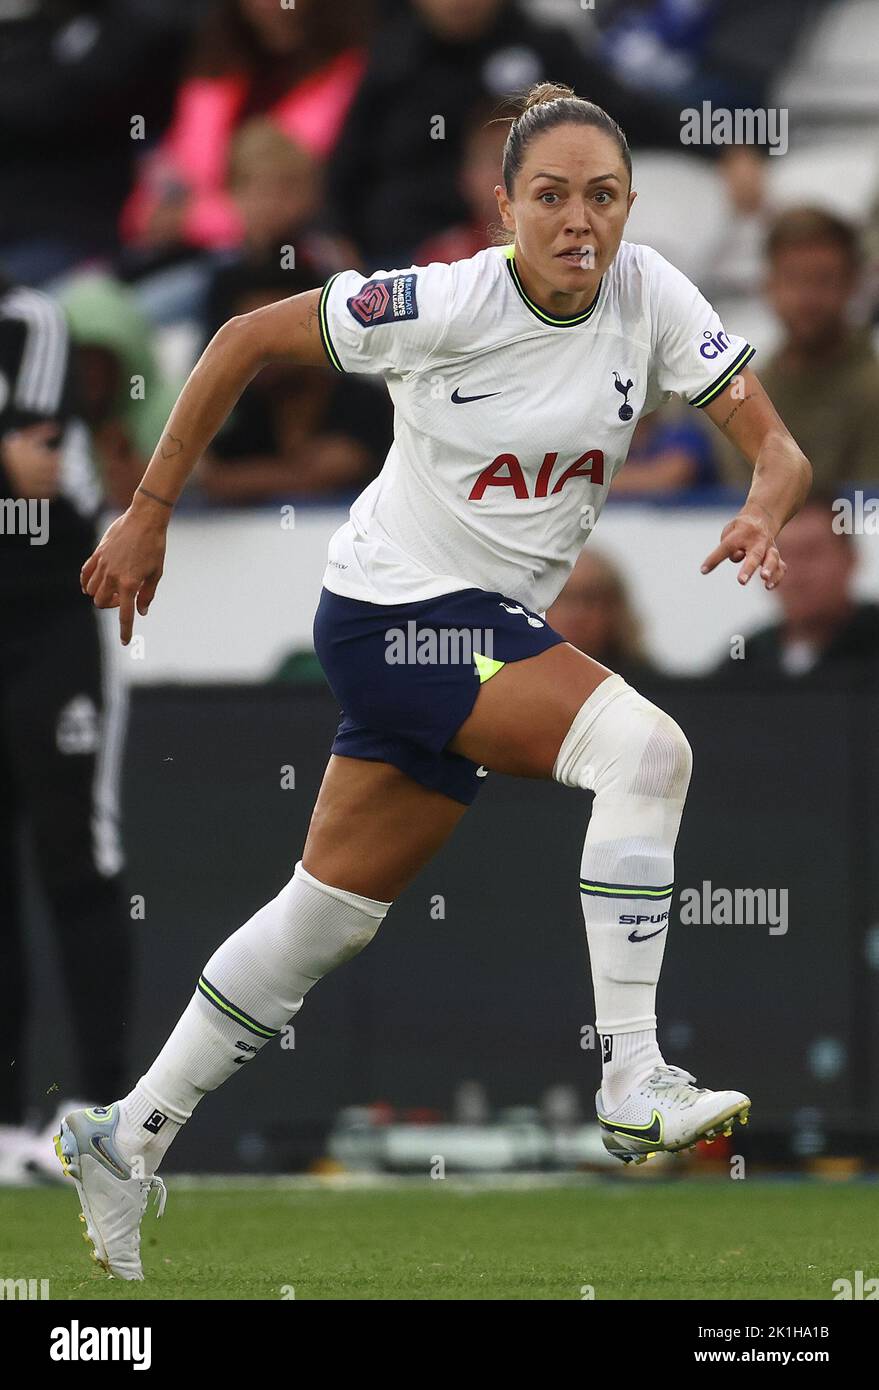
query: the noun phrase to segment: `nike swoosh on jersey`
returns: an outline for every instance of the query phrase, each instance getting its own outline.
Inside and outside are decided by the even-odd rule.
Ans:
[[[599,1117],[599,1125],[613,1133],[649,1142],[661,1142],[662,1136],[662,1120],[658,1112],[654,1109],[651,1123],[647,1126],[630,1126],[622,1124],[616,1124]]]
[[[668,924],[667,924],[656,931],[645,935],[638,935],[636,931],[631,932],[628,937],[629,942],[641,942],[656,936],[667,929]]]
[[[457,387],[451,397],[451,403],[460,404],[468,403],[492,397],[502,393],[503,392],[488,393],[472,396],[461,396]]]

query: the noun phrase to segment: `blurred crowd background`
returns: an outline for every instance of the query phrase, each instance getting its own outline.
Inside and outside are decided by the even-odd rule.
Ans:
[[[801,687],[829,673],[843,690],[879,689],[879,567],[858,587],[857,569],[877,541],[833,526],[837,499],[879,490],[879,6],[871,0],[415,0],[0,0],[0,384],[18,374],[17,394],[0,390],[0,494],[54,500],[52,541],[39,555],[5,536],[0,547],[5,657],[0,657],[0,774],[6,775],[0,854],[9,856],[25,812],[35,824],[36,867],[57,920],[76,924],[77,952],[58,935],[83,1065],[68,1083],[103,1101],[122,1087],[123,1047],[108,1063],[105,1036],[125,1028],[132,952],[105,932],[109,917],[128,918],[114,796],[123,750],[124,701],[78,594],[78,569],[91,547],[97,518],[127,506],[182,383],[210,336],[226,318],[323,283],[332,272],[352,266],[366,273],[470,256],[496,239],[496,186],[513,96],[540,79],[565,82],[609,110],[629,135],[638,197],[626,237],[653,245],[699,284],[729,328],[757,346],[754,368],[815,470],[815,498],[782,537],[790,575],[741,662],[726,657],[727,630],[717,632],[718,671],[743,689],[776,679]],[[181,523],[196,523],[195,555],[206,556],[210,527],[281,504],[342,510],[380,469],[391,438],[392,411],[381,381],[338,377],[323,369],[276,365],[256,378],[201,461],[180,505]],[[608,511],[647,506],[699,516],[743,499],[750,470],[697,411],[676,404],[640,422],[629,461],[614,483]],[[662,667],[630,589],[637,563],[602,551],[600,529],[549,616],[569,640],[647,689]],[[784,111],[788,130],[783,154],[755,143],[682,145],[681,112],[708,102],[715,108]],[[0,941],[0,968],[16,1002],[6,1020],[7,1053],[18,1055],[28,1019],[21,903],[14,900]],[[99,855],[70,824],[76,796],[50,759],[79,752],[102,789],[90,827]],[[9,1135],[21,1137],[35,1094],[9,1066],[0,1076],[0,1178]],[[308,643],[290,643],[273,670],[277,683],[323,683]],[[111,1002],[79,962],[91,949],[118,983]],[[51,383],[53,335],[71,348],[62,381]],[[16,331],[50,325],[39,361]],[[91,1005],[101,1010],[101,1030],[83,1022]]]
[[[213,331],[231,315],[317,285],[341,267],[371,271],[466,257],[492,242],[498,220],[495,198],[511,96],[539,79],[562,80],[609,109],[630,137],[639,198],[626,235],[656,246],[696,280],[730,327],[759,347],[755,366],[824,486],[879,478],[879,364],[875,355],[879,306],[879,17],[869,0],[604,0],[587,9],[572,0],[298,0],[293,8],[272,0],[1,0],[0,5],[0,265],[9,280],[47,289],[62,304],[79,351],[78,389],[105,498],[114,507],[125,507],[180,384]],[[319,371],[293,368],[265,373],[253,384],[199,469],[185,505],[233,505],[358,491],[380,468],[391,435],[390,404],[373,382],[329,380]],[[643,423],[613,496],[668,496],[742,485],[748,473],[695,411],[662,411]],[[681,111],[707,102],[730,109],[783,108],[789,112],[788,151],[774,155],[757,145],[681,145]],[[131,400],[132,375],[145,378],[143,399]]]

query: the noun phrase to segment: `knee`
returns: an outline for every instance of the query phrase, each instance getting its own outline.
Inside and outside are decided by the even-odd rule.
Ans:
[[[673,718],[655,706],[649,705],[651,712],[650,725],[644,746],[632,775],[631,794],[683,802],[687,792],[693,767],[692,749],[682,730]]]
[[[355,956],[372,941],[392,904],[388,901],[377,900],[324,883],[307,871],[300,859],[296,865],[293,877],[277,897],[280,904],[279,928],[286,942],[306,939],[323,972]]]
[[[567,785],[591,789],[599,793],[684,803],[693,766],[691,745],[674,719],[638,693],[617,675],[599,686],[578,712],[562,745],[552,772],[555,779]]]

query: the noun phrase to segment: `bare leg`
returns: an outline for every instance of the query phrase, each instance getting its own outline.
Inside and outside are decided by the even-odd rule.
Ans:
[[[392,902],[443,844],[468,808],[439,792],[427,789],[390,764],[332,755],[314,809],[302,857],[303,868],[323,883],[384,902]]]
[[[495,771],[517,776],[549,778],[562,743],[578,710],[601,683],[613,673],[566,642],[525,660],[509,663],[482,685],[473,710],[448,746],[452,750]]]

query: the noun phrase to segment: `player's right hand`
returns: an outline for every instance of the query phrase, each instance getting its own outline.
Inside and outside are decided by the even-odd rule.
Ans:
[[[130,508],[110,525],[98,545],[81,570],[81,586],[99,608],[119,608],[120,637],[123,645],[128,645],[132,636],[135,608],[144,617],[147,613],[163,571],[166,542],[166,522],[148,511],[134,511]]]

